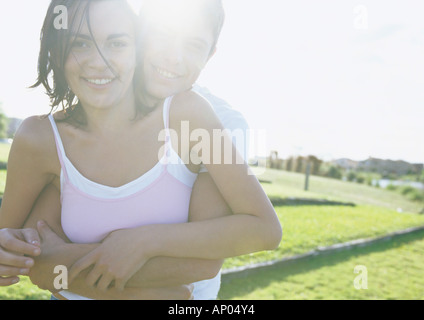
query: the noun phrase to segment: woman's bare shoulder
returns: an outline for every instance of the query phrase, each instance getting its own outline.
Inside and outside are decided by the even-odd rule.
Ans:
[[[13,144],[20,146],[19,150],[25,151],[29,151],[33,153],[52,151],[52,147],[55,145],[54,140],[54,136],[50,121],[47,116],[32,116],[27,118],[22,122],[15,135],[13,140]]]

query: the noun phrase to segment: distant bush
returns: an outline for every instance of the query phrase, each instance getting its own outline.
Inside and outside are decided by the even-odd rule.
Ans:
[[[424,202],[424,191],[413,187],[411,186],[397,186],[390,184],[386,187],[386,190],[395,191],[396,191],[405,196],[410,200],[414,201],[423,202]]]
[[[405,196],[410,200],[414,201],[423,202],[424,202],[424,191],[413,187],[411,186],[398,186],[390,184],[386,187],[386,190],[395,191],[396,191]]]
[[[7,170],[7,163],[5,162],[0,162],[0,170]]]
[[[327,177],[336,179],[340,179],[342,178],[342,174],[341,169],[338,168],[334,166],[330,166],[326,174]]]
[[[385,179],[391,180],[395,180],[399,177],[395,174],[393,173],[389,173],[385,172],[382,174],[382,178]]]
[[[347,174],[347,180],[352,182],[353,181],[356,179],[356,173],[351,171]]]
[[[363,176],[357,176],[356,178],[356,182],[359,183],[364,183],[365,179]]]
[[[410,194],[415,193],[416,190],[417,189],[411,186],[403,186],[400,191],[402,193],[400,194],[406,195]]]
[[[413,201],[424,201],[424,192],[417,189],[413,189],[415,190],[409,192],[407,195],[408,198]]]

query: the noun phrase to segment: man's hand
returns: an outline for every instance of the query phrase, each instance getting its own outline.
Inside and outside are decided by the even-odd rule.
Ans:
[[[26,256],[31,256],[36,257],[41,253],[40,244],[40,239],[37,231],[31,228],[23,229],[11,229],[5,228],[0,230],[0,286],[8,286],[17,283],[19,279],[18,275],[25,275],[29,273],[30,269],[34,264],[34,259]]]

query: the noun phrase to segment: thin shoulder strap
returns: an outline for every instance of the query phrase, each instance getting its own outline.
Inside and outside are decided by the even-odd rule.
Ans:
[[[164,102],[163,109],[163,118],[165,134],[165,153],[166,155],[165,160],[167,164],[170,156],[171,144],[171,136],[169,127],[170,109],[171,104],[173,97],[173,96],[167,98]]]
[[[53,131],[57,150],[58,156],[61,166],[61,167],[66,178],[68,177],[66,168],[64,160],[65,160],[66,156],[62,141],[57,127],[56,123],[52,114],[50,114],[48,118],[49,118]]]
[[[164,127],[167,132],[169,132],[169,123],[170,109],[171,103],[173,99],[173,96],[170,96],[172,97],[168,97],[164,102],[163,109],[163,115]]]

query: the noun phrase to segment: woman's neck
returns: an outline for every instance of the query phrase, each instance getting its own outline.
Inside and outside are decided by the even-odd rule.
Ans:
[[[82,105],[86,118],[87,130],[103,135],[114,134],[118,132],[122,132],[136,116],[136,107],[134,95],[130,95],[119,103],[109,108],[95,108]]]
[[[154,109],[160,105],[162,104],[165,99],[161,99],[153,96],[147,93],[143,90],[139,90],[137,93],[138,95],[138,99],[144,108],[153,110]]]

